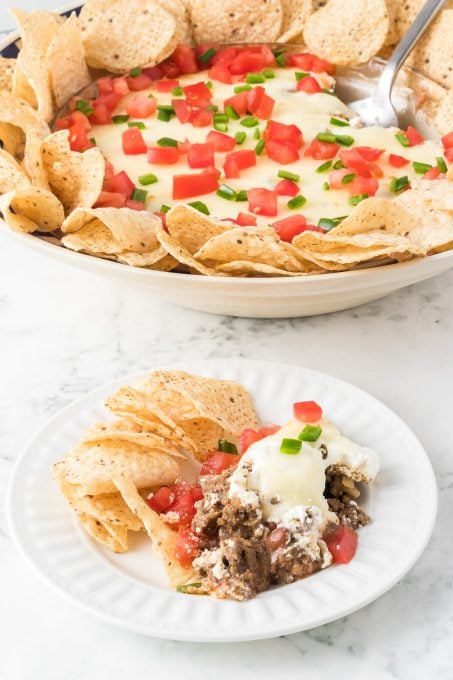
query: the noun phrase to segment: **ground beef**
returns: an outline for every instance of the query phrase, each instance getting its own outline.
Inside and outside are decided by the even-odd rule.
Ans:
[[[321,569],[323,562],[321,553],[318,560],[313,560],[312,556],[295,545],[285,550],[276,550],[272,560],[272,582],[275,584],[287,584],[306,577]]]
[[[338,517],[341,523],[350,527],[351,529],[356,530],[368,524],[371,520],[365,511],[360,508],[356,500],[360,496],[360,492],[357,487],[355,482],[342,471],[337,470],[333,467],[329,467],[326,472],[326,486],[324,494],[327,499],[330,508]]]

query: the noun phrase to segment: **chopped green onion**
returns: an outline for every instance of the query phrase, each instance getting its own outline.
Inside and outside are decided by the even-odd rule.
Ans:
[[[348,135],[335,135],[335,142],[341,145],[346,146],[351,146],[354,142],[355,141],[353,137]]]
[[[284,56],[284,52],[281,53],[276,55],[275,54],[275,58],[277,63],[280,67],[285,67],[286,65],[286,60]]]
[[[92,138],[89,138],[89,140],[92,144],[96,145],[96,139],[94,137],[90,137]]]
[[[146,129],[146,125],[143,122],[139,121],[131,121],[133,122],[128,122],[127,124],[129,128],[134,127],[136,127],[140,129]]]
[[[407,137],[403,132],[396,132],[395,137],[400,144],[405,147],[409,147],[410,145],[409,139]]]
[[[253,137],[254,139],[259,140],[261,136],[261,132],[259,128],[257,128],[254,130]]]
[[[238,455],[238,451],[236,445],[224,439],[220,439],[218,442],[218,451],[223,452],[234,454]]]
[[[225,113],[229,119],[230,118],[236,120],[240,118],[239,114],[236,111],[233,106],[229,105],[228,105],[226,106],[225,107]]]
[[[163,110],[159,110],[157,117],[159,121],[160,120],[165,122],[169,122],[172,116],[172,115],[169,111]]]
[[[215,48],[211,47],[204,52],[200,55],[198,57],[198,61],[204,64],[208,62],[215,56],[216,52]]]
[[[328,183],[327,181],[323,183],[323,190],[328,191],[330,190],[330,186],[329,181]]]
[[[123,114],[125,115],[117,115],[112,117],[112,122],[115,124],[121,124],[126,123],[129,119],[129,115]]]
[[[299,182],[300,180],[300,175],[295,174],[288,171],[283,170],[279,170],[277,174],[278,177],[283,179],[287,179],[295,182]]]
[[[190,202],[187,204],[202,213],[206,215],[210,215],[210,212],[206,204],[201,201],[193,201],[195,202]]]
[[[323,229],[328,231],[337,226],[346,216],[339,216],[341,217],[331,218],[320,218],[317,225],[318,226]]]
[[[178,141],[172,138],[167,137],[163,137],[159,139],[156,142],[158,146],[165,147],[173,147],[177,148],[179,143]]]
[[[341,183],[346,184],[348,184],[352,182],[356,177],[356,173],[353,172],[346,175],[341,179]]]
[[[147,98],[154,99],[155,99],[155,95],[151,93],[150,92],[147,96],[149,97]]]
[[[245,132],[241,131],[238,131],[235,135],[235,139],[237,144],[241,144],[245,141],[247,136]]]
[[[322,92],[329,95],[334,96],[336,96],[335,95],[334,91],[326,88],[322,88]]]
[[[303,206],[306,203],[307,199],[302,195],[298,195],[288,201],[287,206],[291,209],[296,209]]]
[[[212,89],[213,88],[213,84],[212,81],[208,81],[207,80],[206,85],[209,89]]]
[[[395,177],[392,177],[390,183],[389,188],[392,193],[397,193],[409,186],[409,179],[407,175],[399,178]]]
[[[302,441],[298,439],[287,438],[283,438],[280,447],[280,452],[285,454],[294,455],[299,453],[302,447]]]
[[[215,120],[213,126],[217,131],[224,132],[224,133],[228,131],[228,124],[224,122],[217,122]]]
[[[265,81],[265,77],[263,74],[253,73],[248,73],[246,76],[246,83],[249,84],[255,84],[264,83]]]
[[[342,161],[340,159],[336,161],[333,166],[334,169],[340,169],[345,167]]]
[[[363,194],[359,194],[349,197],[348,201],[350,205],[355,206],[363,200],[364,200],[370,196],[366,193],[361,193]]]
[[[307,424],[300,433],[298,437],[301,441],[311,442],[315,442],[320,436],[322,432],[322,429],[320,425],[315,426]]]
[[[263,73],[266,79],[271,79],[275,78],[275,72],[274,70],[270,68],[265,68],[267,69],[264,69]]]
[[[209,104],[211,105],[208,105],[207,110],[211,111],[215,113],[217,113],[219,109],[218,105],[213,104]]]
[[[157,105],[157,109],[160,110],[166,111],[173,114],[175,113],[175,111],[172,105],[168,105],[162,104],[161,105]]]
[[[335,135],[331,133],[325,133],[321,132],[316,135],[316,139],[323,142],[331,143],[335,143],[336,139]]]
[[[295,77],[298,82],[309,75],[309,73],[308,72],[304,72],[299,71],[295,72]]]
[[[152,173],[148,173],[138,177],[138,180],[140,184],[146,186],[157,182],[158,180],[157,176]]]
[[[330,124],[333,125],[341,127],[349,126],[349,122],[344,120],[341,120],[337,118],[333,117],[331,117],[330,120]]]
[[[240,121],[240,124],[246,127],[253,127],[259,124],[259,122],[257,118],[253,116],[247,116]]]
[[[78,99],[75,106],[76,110],[81,112],[85,114],[87,116],[91,115],[93,112],[93,108],[86,100],[82,99]]]
[[[246,85],[239,85],[234,87],[234,92],[236,93],[240,93],[244,91],[248,91],[252,89],[250,85],[244,84]]]
[[[179,592],[183,593],[187,593],[189,588],[201,588],[202,584],[197,582],[195,583],[191,583],[183,585],[179,585],[176,587],[176,591]]]
[[[424,174],[429,171],[432,167],[432,165],[420,162],[413,161],[412,165],[414,170],[417,174]]]
[[[222,183],[216,193],[219,196],[227,200],[235,200],[236,196],[236,192],[230,187]]]
[[[436,157],[436,164],[439,171],[443,173],[446,172],[447,172],[447,167],[444,159],[441,155],[440,157]]]
[[[171,207],[165,204],[162,204],[159,210],[159,211],[163,213],[167,213],[170,211]]]
[[[241,190],[237,192],[236,197],[236,201],[247,201],[248,199],[246,190]]]
[[[134,67],[136,68],[132,68],[129,72],[130,77],[134,78],[138,76],[142,73],[142,71],[141,67]]]
[[[131,199],[135,201],[139,201],[140,202],[145,203],[149,192],[143,189],[135,188],[132,193]]]
[[[265,145],[265,141],[266,140],[262,139],[260,140],[259,140],[255,147],[255,152],[257,156],[261,155],[261,154],[264,149]]]
[[[182,96],[183,94],[183,88],[179,86],[172,88],[172,95],[175,96]]]
[[[332,162],[333,161],[329,160],[327,161],[316,168],[316,172],[318,173],[322,173],[327,171],[331,168],[332,164]]]
[[[215,113],[214,116],[214,121],[218,123],[228,123],[229,121],[229,117],[227,113]]]

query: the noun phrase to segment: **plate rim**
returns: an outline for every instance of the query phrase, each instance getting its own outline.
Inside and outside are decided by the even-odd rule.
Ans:
[[[418,446],[424,465],[430,492],[430,503],[426,509],[429,513],[429,520],[426,524],[425,534],[408,562],[399,567],[392,577],[357,604],[343,607],[340,611],[320,617],[313,625],[296,622],[274,630],[256,631],[236,633],[226,632],[208,634],[199,632],[192,633],[186,628],[184,632],[180,630],[170,635],[164,630],[159,630],[155,623],[147,625],[122,618],[117,614],[104,612],[84,601],[52,579],[50,575],[41,570],[27,551],[16,531],[13,507],[15,482],[21,471],[20,466],[33,444],[52,424],[78,405],[95,398],[97,394],[127,381],[134,380],[152,370],[169,369],[190,370],[190,364],[209,366],[221,362],[228,364],[231,360],[227,358],[212,358],[183,362],[152,363],[147,369],[125,374],[114,380],[102,384],[69,403],[44,422],[40,428],[31,436],[15,461],[8,483],[6,498],[6,517],[13,544],[35,573],[68,601],[97,618],[124,629],[158,638],[208,643],[250,641],[292,634],[320,626],[339,619],[363,608],[387,592],[412,569],[424,551],[431,537],[436,521],[438,506],[438,490],[434,471],[425,448],[405,421],[383,402],[370,393],[355,385],[335,376],[305,367],[281,362],[270,362],[236,357],[235,362],[260,370],[276,368],[289,368],[311,374],[336,383],[338,387],[345,385],[373,401],[379,408],[383,408],[398,420],[399,424]]]

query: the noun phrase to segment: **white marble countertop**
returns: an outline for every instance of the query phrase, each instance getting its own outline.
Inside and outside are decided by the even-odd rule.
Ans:
[[[375,680],[450,680],[453,676],[453,591],[451,569],[453,558],[453,467],[451,445],[453,439],[451,384],[453,376],[453,271],[361,308],[323,317],[294,320],[262,321],[211,316],[159,303],[138,290],[128,290],[84,272],[65,267],[28,251],[3,236],[0,240],[0,499],[4,498],[7,482],[15,459],[31,434],[61,407],[99,385],[123,374],[179,358],[244,357],[288,362],[328,372],[364,388],[396,411],[412,428],[427,449],[436,473],[440,492],[439,516],[433,538],[417,565],[395,588],[368,607],[343,619],[307,632],[261,642],[224,645],[207,645],[156,640],[111,627],[69,604],[39,579],[17,554],[10,539],[2,499],[0,505],[0,677],[9,680],[112,680],[182,674],[185,680],[241,678],[326,680],[336,676]],[[20,0],[14,4],[25,8],[59,6],[55,0]],[[3,5],[0,9],[0,30],[12,26]]]

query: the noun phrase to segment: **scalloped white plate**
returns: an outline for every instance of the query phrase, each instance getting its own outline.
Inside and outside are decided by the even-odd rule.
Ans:
[[[106,417],[103,399],[121,384],[128,384],[139,375],[125,377],[90,393],[61,411],[40,430],[19,457],[12,476],[8,493],[8,515],[14,541],[21,552],[47,582],[76,604],[105,620],[131,630],[162,638],[207,642],[250,640],[282,635],[314,627],[341,617],[368,604],[393,586],[415,563],[429,540],[436,514],[437,493],[433,472],[426,453],[411,431],[392,411],[368,394],[338,379],[300,367],[235,359],[178,363],[170,366],[203,375],[240,381],[252,393],[260,419],[281,422],[288,418],[293,401],[315,399],[321,403],[327,415],[350,437],[377,450],[381,458],[382,470],[362,503],[373,519],[373,523],[360,531],[358,552],[350,564],[332,567],[291,585],[276,587],[247,602],[218,601],[206,596],[187,596],[167,589],[162,567],[154,557],[149,540],[142,536],[131,542],[131,551],[123,555],[115,555],[101,548],[84,534],[51,478],[49,465],[68,450],[91,423]]]

